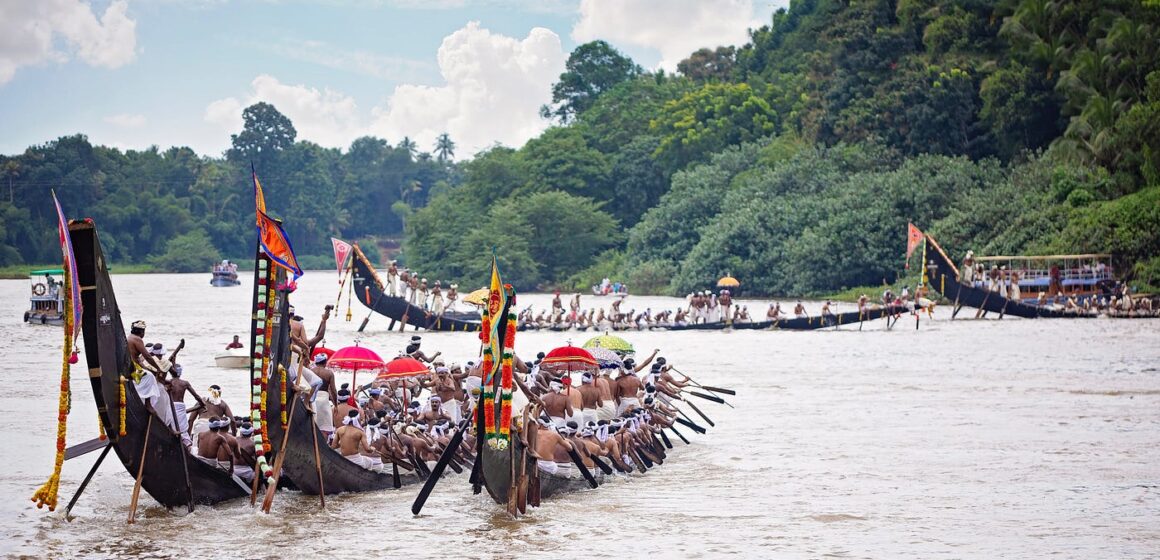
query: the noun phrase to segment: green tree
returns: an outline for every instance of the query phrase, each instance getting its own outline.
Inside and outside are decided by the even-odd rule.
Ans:
[[[522,233],[529,239],[528,251],[538,266],[543,280],[554,283],[563,281],[575,270],[589,266],[598,253],[619,242],[619,225],[613,217],[600,209],[602,205],[587,198],[576,197],[560,191],[548,191],[534,194],[525,198],[517,199],[515,205],[516,210],[531,227]]]
[[[227,157],[232,161],[247,163],[252,162],[260,171],[265,172],[272,168],[276,154],[293,146],[297,132],[290,120],[272,105],[265,102],[259,102],[246,108],[242,113],[244,124],[243,129],[240,133],[231,135],[231,147],[227,152]]]
[[[704,161],[710,155],[730,146],[772,135],[777,131],[778,117],[765,100],[757,96],[748,84],[708,84],[700,89],[665,105],[665,113],[651,123],[651,129],[661,137],[655,156],[670,169],[680,169],[693,162]]]
[[[605,42],[599,40],[580,45],[570,55],[566,63],[566,68],[552,88],[552,106],[546,105],[541,108],[541,115],[545,118],[554,118],[566,124],[591,107],[599,96],[621,82],[629,80],[643,73],[642,69],[631,60]]]
[[[451,159],[454,155],[455,144],[450,138],[448,133],[444,132],[437,137],[435,148],[436,157],[439,162],[445,162]]]
[[[726,81],[732,73],[736,54],[736,48],[732,46],[720,46],[715,49],[702,48],[694,52],[686,59],[679,62],[676,70],[697,83]]]
[[[205,271],[212,263],[218,260],[219,254],[204,231],[199,228],[170,239],[165,245],[165,252],[156,256],[151,259],[154,265],[161,271],[184,273]]]

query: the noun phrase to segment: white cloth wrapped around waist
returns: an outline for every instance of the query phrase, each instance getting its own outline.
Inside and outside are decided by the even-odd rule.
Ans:
[[[333,418],[334,407],[330,399],[329,393],[325,391],[319,391],[313,404],[315,415],[315,422],[319,429],[325,432],[333,432],[335,429]]]
[[[618,416],[622,414],[627,411],[630,406],[639,407],[640,403],[639,399],[632,397],[622,397],[617,407],[616,413]]]
[[[371,462],[370,458],[358,453],[351,455],[344,455],[344,458],[364,468],[369,469],[371,468]]]

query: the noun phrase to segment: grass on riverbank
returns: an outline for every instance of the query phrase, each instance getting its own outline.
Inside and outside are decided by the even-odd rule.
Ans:
[[[36,265],[12,265],[0,267],[0,279],[27,279],[30,271],[35,270],[61,268],[61,263],[52,263],[54,264]],[[150,273],[161,272],[152,265],[146,263],[138,264],[114,264],[109,267],[111,273],[116,274],[127,274]]]

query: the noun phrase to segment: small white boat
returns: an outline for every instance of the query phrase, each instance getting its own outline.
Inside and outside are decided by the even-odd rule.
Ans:
[[[249,354],[243,349],[234,349],[222,353],[215,356],[216,366],[220,368],[239,369],[247,369],[250,364]]]

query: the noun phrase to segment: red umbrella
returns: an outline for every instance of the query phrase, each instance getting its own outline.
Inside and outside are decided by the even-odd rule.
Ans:
[[[558,347],[547,353],[541,362],[541,368],[553,373],[567,374],[567,373],[587,371],[595,373],[599,367],[597,360],[586,349],[569,345],[562,347]]]
[[[319,354],[323,354],[330,358],[335,352],[335,350],[327,348],[323,346],[318,346],[310,358],[315,359]]]
[[[387,363],[384,368],[380,371],[376,379],[378,381],[383,381],[416,376],[431,373],[427,366],[418,360],[407,356],[402,356],[394,359]]]
[[[331,355],[327,365],[332,369],[349,370],[353,371],[352,386],[356,386],[357,374],[358,370],[380,370],[386,365],[383,361],[374,351],[357,345],[344,347],[334,351]]]

